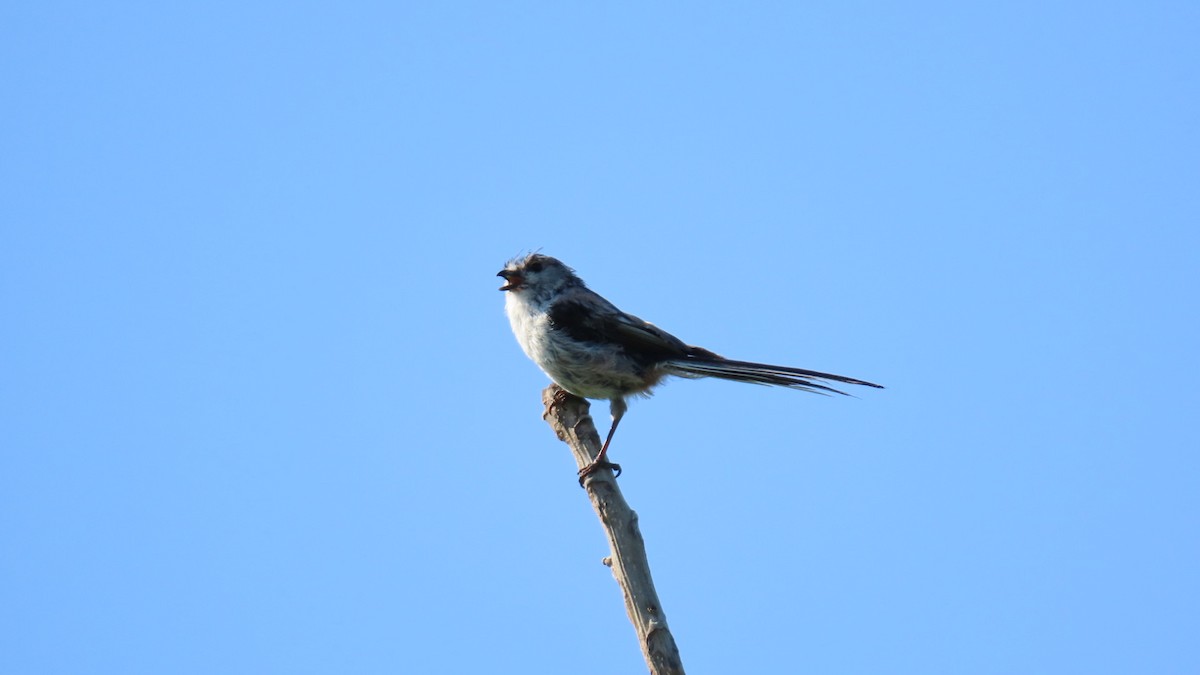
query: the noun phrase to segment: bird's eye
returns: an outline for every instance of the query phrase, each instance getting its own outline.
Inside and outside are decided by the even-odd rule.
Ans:
[[[537,273],[542,271],[543,267],[543,263],[539,261],[535,261],[527,265],[527,269],[532,272]]]

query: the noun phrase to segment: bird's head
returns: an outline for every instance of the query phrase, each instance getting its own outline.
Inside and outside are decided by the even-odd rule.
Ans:
[[[555,292],[563,288],[582,283],[573,270],[554,257],[537,253],[532,254],[512,260],[497,274],[506,281],[498,290],[516,292],[530,291],[535,295]]]

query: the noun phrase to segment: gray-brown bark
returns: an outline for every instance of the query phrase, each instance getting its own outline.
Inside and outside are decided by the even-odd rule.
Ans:
[[[610,470],[603,469],[590,474],[583,484],[609,539],[611,557],[605,560],[622,590],[628,615],[635,628],[644,655],[652,675],[680,675],[684,673],[679,654],[654,588],[642,536],[638,527],[637,515],[626,503]],[[586,400],[568,395],[556,395],[561,389],[554,384],[543,391],[544,418],[556,433],[570,448],[580,468],[586,467],[600,451],[600,438],[589,414],[590,405]]]

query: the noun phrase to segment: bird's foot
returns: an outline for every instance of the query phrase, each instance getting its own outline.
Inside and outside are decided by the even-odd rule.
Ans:
[[[551,401],[547,407],[546,411],[546,415],[552,414],[557,406],[561,405],[574,396],[572,394],[563,389],[559,388],[553,393]]]
[[[586,478],[593,473],[601,469],[611,469],[614,473],[614,478],[619,477],[622,472],[621,465],[605,460],[593,461],[578,472],[578,477],[581,487],[584,486]]]

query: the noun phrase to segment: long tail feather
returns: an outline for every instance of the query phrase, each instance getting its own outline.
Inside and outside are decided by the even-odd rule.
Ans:
[[[844,392],[821,382],[819,380],[881,388],[878,384],[838,375],[803,369],[718,358],[668,360],[662,365],[663,369],[672,374],[688,378],[711,377],[756,384],[780,386],[826,395],[832,393],[848,395]]]

